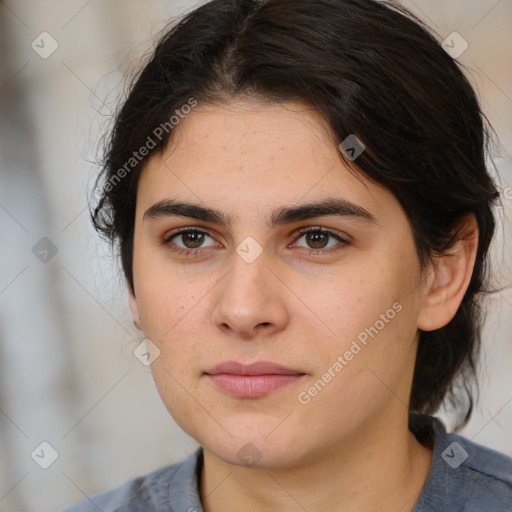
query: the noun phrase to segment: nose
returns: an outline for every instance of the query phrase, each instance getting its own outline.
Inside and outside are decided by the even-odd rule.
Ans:
[[[289,319],[289,309],[286,300],[286,288],[271,267],[269,259],[263,253],[256,260],[249,263],[237,254],[234,255],[231,269],[216,288],[216,293],[214,307],[212,313],[212,321],[215,326],[234,338],[248,340],[264,335],[269,336],[280,332],[285,329]]]

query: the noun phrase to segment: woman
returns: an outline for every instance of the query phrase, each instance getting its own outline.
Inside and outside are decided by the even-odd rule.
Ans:
[[[481,325],[479,294],[486,289],[487,256],[495,225],[492,209],[499,195],[485,165],[486,131],[476,95],[459,67],[415,17],[394,5],[370,0],[214,0],[194,10],[166,32],[136,80],[116,119],[99,182],[100,200],[91,215],[96,229],[119,247],[135,325],[146,335],[146,357],[162,400],[177,424],[201,445],[189,458],[82,500],[67,511],[300,511],[508,511],[512,509],[512,459],[455,434],[448,434],[441,421],[432,416],[444,400],[458,406],[461,426],[468,421],[472,407],[470,385],[478,355]],[[460,383],[470,398],[465,410]]]

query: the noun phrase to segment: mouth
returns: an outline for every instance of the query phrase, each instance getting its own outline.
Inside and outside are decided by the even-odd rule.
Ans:
[[[227,361],[216,366],[205,372],[205,376],[218,388],[227,393],[238,398],[257,398],[265,396],[274,391],[286,386],[290,386],[302,380],[306,375],[304,372],[266,361],[260,361],[247,365],[233,361]]]

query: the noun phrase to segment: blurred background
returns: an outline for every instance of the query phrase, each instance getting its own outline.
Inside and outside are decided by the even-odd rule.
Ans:
[[[129,478],[184,459],[198,446],[173,421],[159,398],[149,370],[132,353],[144,337],[133,327],[121,272],[108,247],[93,231],[88,215],[86,195],[98,170],[101,141],[125,87],[125,76],[140,66],[140,60],[151,50],[154,38],[170,20],[205,2],[166,0],[46,0],[9,0],[0,2],[0,225],[3,245],[0,255],[0,512],[48,512],[57,510],[88,495],[123,484]],[[503,193],[502,206],[496,210],[499,222],[492,252],[498,284],[509,286],[511,267],[512,166],[510,157],[512,146],[512,2],[508,0],[409,0],[400,2],[428,23],[458,60],[468,67],[469,77],[480,95],[482,105],[500,140],[492,150]],[[478,442],[512,456],[512,293],[508,288],[490,297],[480,378],[480,400],[471,421],[460,433]],[[449,428],[452,424],[448,411],[439,411]]]

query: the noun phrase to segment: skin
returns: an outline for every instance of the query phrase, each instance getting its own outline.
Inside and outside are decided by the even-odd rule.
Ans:
[[[237,511],[412,511],[428,475],[433,453],[407,430],[408,407],[419,329],[432,330],[447,324],[457,311],[471,277],[479,235],[472,215],[461,224],[460,239],[450,252],[421,272],[407,215],[389,190],[349,171],[321,118],[300,104],[272,105],[239,101],[226,105],[198,105],[174,128],[171,144],[163,155],[153,155],[142,173],[138,187],[134,239],[134,291],[129,287],[130,309],[137,325],[160,351],[151,366],[158,392],[176,423],[205,449],[200,484],[200,494],[205,512]],[[257,399],[236,398],[216,388],[203,372],[227,359],[248,363],[260,360],[274,361],[307,374],[300,381]],[[348,216],[321,216],[269,228],[265,219],[273,209],[328,198],[343,198],[370,211],[376,223]],[[297,397],[317,382],[364,329],[374,325],[397,302],[402,309],[305,405]],[[234,216],[230,227],[185,217],[142,218],[148,207],[168,198],[206,206]],[[263,252],[250,264],[235,251],[248,236],[256,240]],[[317,240],[296,230],[310,226],[329,230],[351,242],[345,245],[334,238]],[[202,244],[186,236],[177,236],[163,246],[161,242],[179,228],[195,227],[207,233]],[[260,458],[248,465],[237,455],[252,442]],[[180,256],[171,247],[203,251],[198,255]]]

